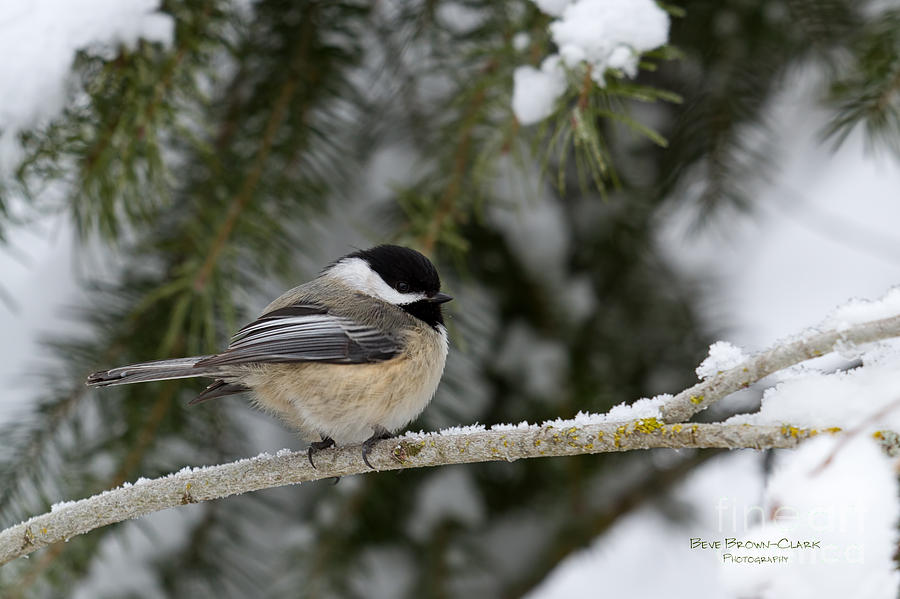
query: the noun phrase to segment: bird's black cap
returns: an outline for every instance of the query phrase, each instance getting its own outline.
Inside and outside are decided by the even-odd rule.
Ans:
[[[443,324],[442,304],[452,299],[449,295],[440,292],[440,279],[436,269],[430,260],[418,251],[405,247],[393,245],[381,245],[365,250],[361,250],[344,257],[362,259],[390,286],[401,293],[423,293],[425,298],[398,306],[406,312],[435,328]]]
[[[437,270],[429,259],[418,251],[405,247],[393,245],[379,245],[366,250],[361,250],[347,256],[349,258],[359,258],[365,260],[369,265],[387,284],[401,292],[424,293],[427,297],[435,296],[440,290],[441,283]],[[408,288],[401,288],[404,284]]]

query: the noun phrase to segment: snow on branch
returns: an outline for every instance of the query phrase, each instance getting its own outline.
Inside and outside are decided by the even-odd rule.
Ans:
[[[606,414],[579,414],[576,418],[535,424],[456,427],[437,433],[411,433],[377,443],[369,456],[377,470],[387,470],[542,457],[578,455],[652,448],[790,448],[820,432],[837,432],[836,423],[810,423],[808,403],[786,417],[770,405],[793,403],[789,395],[816,396],[802,385],[817,382],[814,378],[801,379],[794,387],[764,398],[761,413],[733,418],[727,423],[687,424],[683,422],[725,396],[775,372],[829,352],[900,335],[900,316],[860,323],[861,316],[882,317],[887,309],[900,310],[900,287],[879,304],[849,306],[857,312],[845,320],[828,322],[832,330],[789,341],[745,360],[737,349],[720,342],[698,371],[708,379],[674,396],[661,396],[615,407]],[[278,486],[371,472],[363,463],[359,445],[321,451],[316,456],[317,470],[310,465],[305,452],[282,451],[217,466],[191,468],[154,480],[143,479],[86,499],[56,505],[48,512],[0,532],[0,565],[38,549],[100,527],[169,508]],[[900,437],[890,429],[900,427],[900,421],[881,419],[900,405],[900,387],[894,388],[897,354],[874,352],[862,361],[872,361],[871,372],[888,382],[880,388],[875,416],[857,423],[857,432],[873,433],[885,452],[892,455],[900,452]],[[860,397],[857,378],[866,375],[861,371],[841,378],[847,393]],[[825,409],[826,421],[839,420],[842,427],[851,421],[844,412],[832,413]]]
[[[771,374],[810,359],[825,355],[841,346],[852,346],[900,336],[900,315],[850,326],[838,326],[832,330],[818,333],[773,347],[719,373],[681,392],[660,407],[663,421],[668,423],[683,422],[725,397],[758,381]]]
[[[370,462],[380,471],[443,465],[623,451],[661,447],[676,448],[790,448],[817,432],[788,426],[766,426],[711,424],[664,424],[654,417],[628,422],[579,425],[574,419],[561,428],[558,424],[506,426],[492,428],[470,427],[441,433],[411,434],[379,442],[369,455]],[[143,479],[83,500],[56,505],[51,511],[0,532],[0,565],[43,547],[104,526],[169,508],[278,486],[371,472],[361,459],[359,445],[318,452],[315,459],[317,468],[312,468],[305,452],[282,451],[275,455],[263,454],[254,458],[211,467],[186,468],[175,474],[151,480]]]

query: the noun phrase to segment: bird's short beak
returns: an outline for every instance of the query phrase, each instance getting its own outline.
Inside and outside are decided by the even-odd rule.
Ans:
[[[439,292],[434,295],[427,298],[428,302],[439,304],[445,303],[451,301],[453,297],[443,292]]]

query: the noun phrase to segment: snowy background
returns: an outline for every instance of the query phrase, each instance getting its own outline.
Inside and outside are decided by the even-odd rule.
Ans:
[[[712,281],[703,305],[711,325],[725,332],[723,338],[752,352],[822,322],[835,307],[853,298],[879,298],[900,282],[900,168],[894,158],[867,152],[861,136],[854,135],[834,154],[823,145],[819,136],[827,118],[816,105],[817,69],[810,67],[798,73],[769,109],[771,130],[778,132],[776,144],[785,158],[773,180],[759,187],[756,213],[729,213],[697,231],[691,206],[680,204],[671,210],[658,241],[685,275]],[[722,564],[721,552],[690,549],[689,538],[813,536],[822,532],[795,527],[788,532],[759,529],[759,515],[775,502],[800,507],[811,495],[795,488],[796,473],[827,454],[829,440],[823,439],[791,455],[777,454],[774,475],[767,481],[758,452],[736,451],[702,466],[672,494],[674,499],[692,505],[696,516],[689,524],[676,525],[654,506],[645,507],[623,519],[589,549],[569,558],[530,597],[537,599],[570,597],[601,589],[607,595],[695,597],[697,580],[704,580],[704,597],[750,596],[763,590],[775,596],[807,597],[846,596],[865,591],[869,597],[896,597],[896,579],[888,550],[896,540],[896,482],[885,459],[863,438],[840,450],[830,477],[814,489],[826,507],[858,510],[847,534],[834,539],[839,546],[861,542],[865,553],[858,559],[839,560],[844,570],[826,563],[756,567]],[[14,133],[53,117],[61,110],[74,51],[87,45],[131,43],[140,35],[167,43],[173,33],[166,17],[150,13],[156,2],[108,0],[0,2],[0,106],[0,168],[5,168],[18,156]],[[6,383],[0,398],[0,420],[26,405],[34,390],[27,375],[39,367],[40,337],[72,326],[64,310],[76,300],[79,265],[73,256],[74,234],[65,218],[50,218],[14,229],[0,258],[0,286],[15,305],[0,305],[0,375]],[[551,102],[559,83],[555,56],[544,68],[524,70],[516,75],[516,85],[548,85]],[[525,94],[512,100],[524,123],[539,121],[546,112],[547,99]],[[628,70],[631,63],[613,48],[594,48],[586,59]],[[547,219],[513,220],[522,227],[553,226],[552,213]],[[870,579],[872,587],[841,588],[850,568],[849,580]],[[37,47],[22,41],[40,35],[54,43]],[[552,34],[577,39],[578,33],[559,25]],[[578,48],[563,48],[563,60],[581,59]],[[564,14],[551,2],[540,2],[549,14]],[[541,215],[541,203],[529,207]],[[659,45],[654,37],[645,49]]]

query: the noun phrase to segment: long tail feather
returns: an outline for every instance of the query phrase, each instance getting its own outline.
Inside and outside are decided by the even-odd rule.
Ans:
[[[119,367],[108,370],[95,372],[88,377],[86,382],[87,386],[105,386],[174,379],[214,375],[215,369],[207,368],[195,368],[196,363],[212,356],[196,356],[190,357],[142,363]]]

